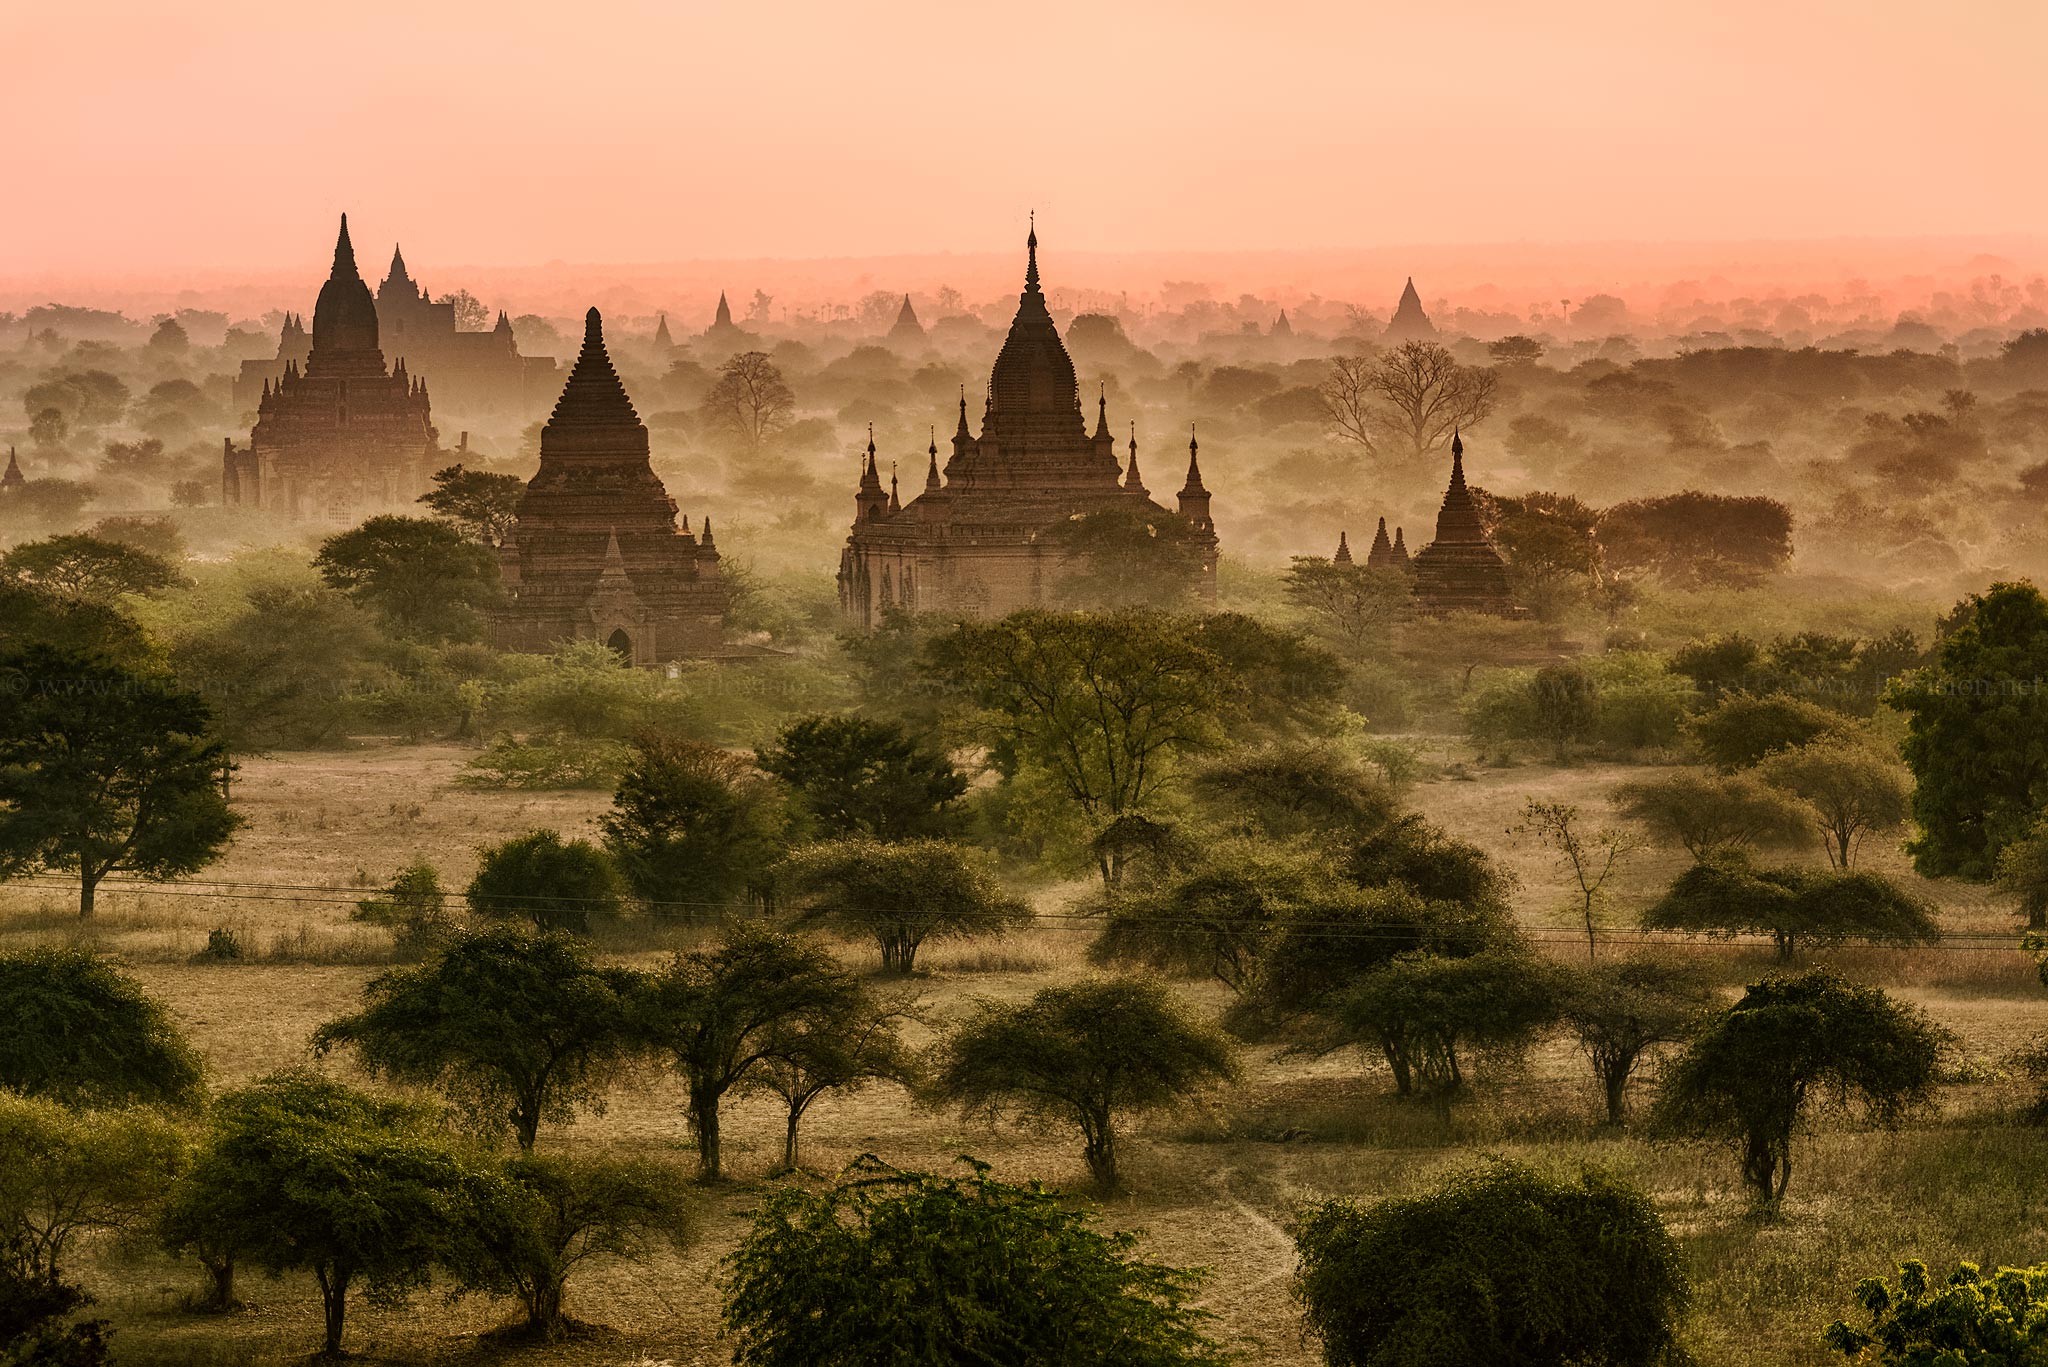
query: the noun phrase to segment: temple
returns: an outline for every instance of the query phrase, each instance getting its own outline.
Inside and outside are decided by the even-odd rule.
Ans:
[[[715,347],[724,347],[736,349],[751,348],[757,339],[734,322],[726,295],[721,291],[716,308],[713,322],[702,335],[703,341]]]
[[[540,466],[520,501],[516,521],[499,550],[504,603],[492,619],[493,645],[507,651],[542,652],[566,641],[602,640],[625,662],[644,667],[731,653],[722,643],[727,589],[708,517],[698,538],[677,523],[677,507],[649,463],[649,437],[607,354],[599,311],[589,310],[581,351],[541,436]]]
[[[1189,442],[1188,473],[1173,512],[1152,500],[1140,477],[1134,431],[1127,470],[1119,460],[1102,399],[1095,432],[1089,435],[1082,410],[1076,371],[1041,291],[1035,227],[1028,239],[1025,284],[1014,321],[992,369],[979,434],[970,433],[965,393],[943,469],[934,436],[922,491],[907,501],[883,486],[871,435],[856,496],[856,517],[842,556],[838,579],[841,607],[851,623],[871,627],[890,609],[995,617],[1050,601],[1070,560],[1050,534],[1078,517],[1117,509],[1157,518],[1181,517],[1198,554],[1191,591],[1201,601],[1214,602],[1217,541],[1194,439]]]
[[[1437,330],[1424,311],[1411,276],[1407,281],[1396,310],[1381,340],[1391,344],[1422,340],[1435,340],[1438,335]]]
[[[302,519],[346,523],[380,512],[409,512],[442,461],[425,381],[409,374],[403,361],[388,370],[379,343],[379,319],[369,290],[358,272],[344,214],[329,278],[318,295],[306,362],[288,362],[275,385],[265,381],[248,447],[237,450],[231,437],[224,441],[222,501]]]
[[[237,412],[253,414],[259,406],[265,384],[276,385],[291,364],[303,368],[310,352],[311,340],[300,315],[288,312],[281,327],[278,347],[274,357],[267,359],[244,359],[233,383],[232,396]]]
[[[0,492],[13,493],[23,488],[27,482],[19,463],[14,447],[10,445],[7,462],[4,474],[0,474]]]
[[[906,293],[895,322],[886,336],[886,340],[895,344],[912,344],[924,341],[926,337],[925,329],[916,315],[909,296]]]
[[[401,251],[395,246],[391,264],[375,295],[385,351],[405,362],[408,372],[428,380],[444,409],[481,414],[504,413],[524,418],[536,417],[556,391],[558,369],[555,358],[522,356],[508,316],[502,309],[491,330],[460,331],[452,298],[435,299],[410,277]]]
[[[1410,558],[1402,540],[1402,529],[1397,528],[1392,543],[1388,538],[1385,518],[1381,516],[1366,562],[1367,568],[1380,569],[1407,569],[1410,565]]]
[[[1452,445],[1453,466],[1450,481],[1440,509],[1434,541],[1414,554],[1412,562],[1418,608],[1425,613],[1440,615],[1458,611],[1511,616],[1515,611],[1508,585],[1505,562],[1489,540],[1466,484],[1462,463],[1463,447],[1461,436],[1454,434]]]

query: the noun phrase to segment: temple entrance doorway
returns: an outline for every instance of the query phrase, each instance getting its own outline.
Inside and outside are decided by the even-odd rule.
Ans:
[[[616,629],[608,638],[606,644],[619,658],[620,663],[630,667],[634,662],[633,643],[629,635],[622,629]]]

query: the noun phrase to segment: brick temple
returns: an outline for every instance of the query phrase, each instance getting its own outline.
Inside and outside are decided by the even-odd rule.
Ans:
[[[541,436],[540,466],[521,499],[515,525],[498,552],[505,603],[492,617],[492,644],[507,651],[543,652],[565,641],[595,640],[607,643],[624,661],[642,667],[736,653],[722,643],[727,589],[708,517],[695,537],[650,465],[648,435],[607,354],[599,311],[589,310],[581,351]]]
[[[838,579],[841,607],[850,622],[872,627],[886,610],[936,611],[991,617],[1045,603],[1068,563],[1046,535],[1075,517],[1118,508],[1188,522],[1200,551],[1197,599],[1214,602],[1217,540],[1192,438],[1186,479],[1172,512],[1152,499],[1139,474],[1135,435],[1130,441],[1128,467],[1119,460],[1103,400],[1093,435],[1087,431],[1075,368],[1041,291],[1035,227],[1027,241],[1025,284],[1013,323],[992,369],[979,435],[970,432],[964,393],[949,454],[942,468],[935,439],[929,449],[923,489],[904,502],[893,474],[885,490],[871,438],[856,495],[856,517],[842,555]]]
[[[1460,611],[1509,616],[1514,610],[1505,563],[1488,536],[1464,479],[1462,435],[1454,434],[1452,445],[1452,473],[1438,516],[1435,538],[1411,557],[1418,609],[1431,615]]]
[[[240,450],[227,438],[223,450],[223,501],[303,520],[349,523],[382,511],[411,513],[432,472],[445,463],[432,422],[426,383],[408,373],[403,361],[388,369],[379,342],[379,322],[374,301],[358,270],[344,214],[329,277],[319,292],[305,362],[288,361],[275,383],[264,381],[248,446]]]

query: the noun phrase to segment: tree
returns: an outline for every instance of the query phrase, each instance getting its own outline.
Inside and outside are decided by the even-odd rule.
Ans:
[[[101,1319],[75,1319],[76,1312],[94,1303],[94,1298],[76,1286],[52,1276],[27,1273],[5,1261],[0,1261],[0,1361],[18,1367],[103,1367],[109,1352],[107,1324]]]
[[[604,1090],[635,1055],[638,978],[630,969],[597,966],[587,946],[568,934],[500,927],[459,937],[430,963],[383,973],[365,986],[363,1010],[322,1025],[313,1037],[317,1054],[348,1045],[371,1075],[439,1088],[491,1130],[508,1125],[522,1151],[532,1152],[542,1119],[569,1121],[580,1108],[602,1109]]]
[[[982,710],[987,736],[1020,762],[1042,768],[1099,829],[1127,812],[1142,813],[1156,800],[1178,757],[1216,744],[1220,718],[1236,699],[1218,655],[1190,641],[1182,620],[1151,612],[1069,613],[1027,610],[991,623],[964,623],[928,646],[929,669],[939,682],[957,689]],[[1114,882],[1122,870],[1107,859],[1101,869],[1105,882]]]
[[[475,639],[481,633],[482,611],[498,601],[497,567],[492,552],[443,521],[380,514],[323,542],[314,562],[326,583],[377,614],[398,636],[432,642]]]
[[[1552,743],[1557,763],[1562,764],[1568,760],[1570,745],[1591,735],[1597,720],[1599,703],[1597,684],[1582,668],[1570,664],[1546,666],[1536,671],[1528,684],[1534,734]]]
[[[444,293],[440,302],[452,305],[455,324],[459,331],[471,332],[484,330],[491,321],[490,309],[466,289],[459,289],[451,293]]]
[[[1205,546],[1195,526],[1182,516],[1145,509],[1112,507],[1074,515],[1052,527],[1041,541],[1062,559],[1050,596],[1066,607],[1101,610],[1124,608],[1181,609],[1196,598],[1205,570]]]
[[[1821,1335],[1826,1345],[1854,1362],[1876,1367],[2018,1367],[2040,1360],[2041,1346],[2048,1337],[2048,1266],[2002,1267],[1987,1276],[1976,1263],[1961,1262],[1942,1286],[1935,1286],[1924,1263],[1913,1259],[1899,1265],[1896,1290],[1875,1276],[1858,1282],[1853,1298],[1868,1318],[1868,1330],[1856,1329],[1837,1319]]]
[[[1544,355],[1546,348],[1542,342],[1522,334],[1515,334],[1496,340],[1488,345],[1489,356],[1498,365],[1513,367],[1534,365]]]
[[[762,883],[765,870],[783,850],[784,813],[773,792],[745,757],[708,744],[661,735],[646,735],[635,742],[633,759],[616,790],[612,809],[599,820],[605,843],[628,886],[662,912],[685,915],[709,910]]]
[[[1338,746],[1310,741],[1278,743],[1229,751],[1192,772],[1189,785],[1201,805],[1216,819],[1241,834],[1277,841],[1304,837],[1341,843],[1378,831],[1397,818],[1398,805],[1391,786]]]
[[[338,742],[355,716],[350,702],[377,680],[375,657],[385,643],[370,614],[324,583],[262,583],[248,589],[241,602],[180,623],[165,635],[173,673],[215,702],[218,734],[238,753],[329,745]]]
[[[1618,812],[1646,827],[1654,837],[1682,846],[1696,861],[1720,853],[1761,847],[1783,847],[1798,841],[1807,823],[1800,804],[1776,788],[1751,774],[1714,775],[1686,769],[1659,778],[1634,781],[1617,786],[1612,796]]]
[[[1674,495],[1626,501],[1609,508],[1602,514],[1598,535],[1605,559],[1618,569],[1653,573],[1675,587],[1754,586],[1789,562],[1792,554],[1792,515],[1786,504],[1761,495],[1731,496],[1689,490]]]
[[[1728,853],[1695,864],[1674,882],[1664,897],[1642,914],[1644,927],[1727,938],[1744,933],[1770,933],[1781,963],[1790,963],[1801,943],[1825,946],[1853,940],[1904,947],[1933,943],[1941,937],[1933,905],[1874,873],[1806,870],[1792,867],[1757,869],[1742,855]]]
[[[1757,769],[1764,781],[1801,800],[1834,868],[1848,870],[1866,834],[1893,832],[1903,827],[1910,810],[1912,787],[1909,773],[1895,759],[1866,742],[1842,736],[1829,736],[1795,748],[1780,750],[1766,757]]]
[[[81,1238],[140,1227],[158,1204],[165,1186],[182,1171],[190,1154],[178,1126],[149,1109],[75,1111],[47,1098],[21,1096],[0,1089],[0,1264],[29,1279],[59,1279],[68,1253]]]
[[[1587,966],[1567,973],[1559,983],[1559,1015],[1583,1048],[1602,1093],[1609,1125],[1625,1123],[1627,1086],[1640,1062],[1649,1051],[1687,1040],[1717,999],[1711,984],[1692,967],[1644,955]]]
[[[1589,963],[1595,958],[1598,913],[1606,899],[1606,888],[1623,861],[1640,848],[1640,841],[1631,833],[1605,828],[1589,830],[1580,825],[1578,808],[1573,804],[1545,803],[1533,798],[1526,800],[1521,832],[1536,838],[1554,852],[1561,870],[1571,875],[1579,897],[1578,912],[1586,934]]]
[[[403,868],[379,896],[357,902],[350,919],[391,930],[396,951],[401,958],[418,959],[441,948],[457,928],[435,868],[421,859]]]
[[[1681,1251],[1645,1194],[1589,1166],[1572,1179],[1547,1176],[1519,1164],[1495,1160],[1453,1176],[1421,1195],[1365,1205],[1341,1198],[1310,1207],[1299,1219],[1295,1236],[1300,1261],[1293,1292],[1331,1367],[1579,1367],[1675,1367],[1686,1360],[1677,1338],[1689,1297]]]
[[[1389,445],[1418,460],[1443,447],[1456,429],[1471,429],[1492,412],[1496,402],[1497,378],[1493,370],[1462,366],[1446,348],[1432,341],[1410,341],[1372,356],[1336,357],[1319,390],[1332,430],[1378,456]]]
[[[78,875],[80,918],[91,918],[98,884],[116,871],[164,879],[193,872],[217,859],[241,820],[227,804],[223,789],[234,768],[223,745],[210,737],[211,714],[201,698],[165,681],[76,653],[33,645],[0,657],[0,695],[10,702],[0,713],[0,878],[48,869]]]
[[[123,594],[150,595],[188,582],[169,560],[155,553],[88,534],[66,534],[20,544],[0,555],[0,578],[67,598],[106,602]]]
[[[1135,1233],[1102,1234],[1051,1191],[996,1182],[978,1162],[961,1178],[903,1171],[864,1155],[830,1188],[819,1193],[784,1185],[764,1201],[740,1246],[725,1262],[723,1323],[738,1367],[898,1367],[907,1362],[1057,1363],[1062,1367],[1219,1367],[1234,1359],[1203,1336],[1209,1314],[1192,1306],[1196,1274],[1137,1260]]]
[[[516,523],[520,501],[526,489],[526,482],[513,475],[467,469],[459,463],[433,473],[433,488],[416,499],[439,517],[456,526],[481,545],[496,550]]]
[[[971,1015],[935,1045],[930,1066],[933,1096],[966,1108],[1013,1109],[1029,1119],[1064,1121],[1081,1129],[1089,1173],[1103,1190],[1115,1190],[1119,1183],[1117,1140],[1120,1119],[1130,1113],[1189,1098],[1207,1084],[1235,1078],[1236,1066],[1229,1041],[1212,1025],[1198,1018],[1164,986],[1141,977],[1110,977],[1043,989],[1024,1003],[977,1002]]]
[[[943,840],[920,838],[887,843],[861,836],[800,846],[777,865],[775,882],[800,919],[819,923],[848,938],[871,939],[879,949],[884,973],[912,974],[917,953],[926,941],[1003,934],[1032,920],[1030,905],[1004,892],[995,876],[992,859],[982,852]]]
[[[1419,1094],[1444,1108],[1465,1083],[1460,1051],[1520,1052],[1557,1014],[1553,977],[1541,962],[1524,953],[1496,951],[1455,958],[1415,952],[1402,953],[1360,980],[1340,996],[1334,1010],[1345,1042],[1378,1048],[1387,1059],[1401,1095]]]
[[[704,412],[709,425],[732,435],[748,453],[756,453],[790,423],[796,398],[777,367],[764,352],[748,351],[731,357],[719,367],[719,375],[704,399]]]
[[[1691,738],[1706,760],[1726,772],[1753,767],[1773,753],[1803,746],[1844,731],[1848,723],[1842,715],[1816,703],[1781,693],[1758,696],[1730,693],[1693,720],[1688,727]]]
[[[29,948],[0,954],[0,1000],[8,1005],[0,1020],[0,1087],[26,1096],[45,1097],[73,1107],[142,1104],[185,1106],[201,1099],[204,1066],[166,1008],[113,963],[84,948]]]
[[[1886,700],[1909,718],[1904,757],[1916,780],[1912,808],[1921,835],[1907,845],[1922,875],[1989,878],[2004,847],[2024,835],[2048,803],[2048,692],[2039,685],[2048,675],[2048,600],[2030,584],[2001,583],[1959,605],[1960,624],[1941,642],[1935,663],[1910,674],[1893,687]]]
[[[1289,601],[1312,615],[1320,629],[1348,655],[1355,657],[1391,649],[1393,628],[1414,615],[1414,597],[1410,574],[1397,568],[1373,568],[1360,563],[1342,564],[1312,556],[1294,556],[1285,577],[1285,591]]]
[[[583,839],[564,840],[554,831],[538,830],[495,846],[479,848],[479,866],[464,894],[471,910],[481,917],[530,921],[540,931],[565,931],[586,935],[592,916],[616,916],[623,909],[620,874],[602,849]]]
[[[821,946],[784,934],[738,930],[714,948],[677,954],[645,986],[641,1020],[644,1042],[665,1055],[686,1085],[689,1123],[697,1142],[701,1179],[714,1182],[721,1177],[720,1111],[724,1098],[776,1052],[791,1030],[839,1016],[859,1000],[859,983]]]
[[[1772,977],[1751,985],[1738,1003],[1714,1015],[1666,1073],[1657,1100],[1660,1126],[1673,1132],[1728,1141],[1739,1154],[1743,1181],[1760,1204],[1777,1205],[1790,1182],[1792,1140],[1816,1110],[1858,1108],[1869,1123],[1889,1128],[1933,1096],[1945,1034],[1916,1010],[1877,990],[1817,970],[1797,977]]]
[[[146,668],[155,658],[155,648],[133,616],[114,604],[69,599],[18,584],[0,581],[0,638],[19,650],[38,644],[75,655],[95,657],[133,669]]]
[[[324,1311],[323,1356],[341,1354],[348,1296],[359,1285],[373,1304],[398,1305],[427,1282],[434,1265],[446,1260],[453,1237],[470,1221],[477,1174],[435,1134],[430,1114],[409,1103],[379,1099],[306,1072],[275,1074],[220,1098],[204,1145],[175,1200],[183,1214],[174,1224],[174,1250],[198,1248],[255,1265],[273,1274],[309,1270],[320,1288]]]
[[[798,1170],[800,1125],[811,1104],[828,1092],[855,1092],[882,1080],[912,1087],[921,1075],[916,1058],[900,1037],[901,1025],[913,1016],[908,1002],[881,998],[859,985],[851,998],[835,1013],[804,1013],[774,1026],[766,1058],[739,1084],[743,1091],[772,1095],[783,1104],[785,1116],[783,1169]]]
[[[961,824],[956,803],[968,789],[968,780],[942,750],[920,742],[897,723],[846,715],[802,717],[782,728],[772,747],[756,751],[758,768],[789,785],[808,824],[822,838],[866,835],[882,840],[955,834]]]
[[[1995,876],[1998,888],[2016,901],[2027,918],[2027,927],[2031,932],[2048,928],[2048,816],[2036,821],[2024,836],[2008,844],[1999,856]]]
[[[556,1338],[570,1326],[564,1307],[568,1280],[583,1264],[602,1259],[639,1260],[657,1243],[680,1249],[688,1243],[690,1205],[671,1167],[654,1162],[524,1154],[507,1162],[498,1181],[477,1184],[476,1208],[456,1232],[449,1260],[463,1287],[516,1298],[526,1316],[525,1331],[544,1339]]]

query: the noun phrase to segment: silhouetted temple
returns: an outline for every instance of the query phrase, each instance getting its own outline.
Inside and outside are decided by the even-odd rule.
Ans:
[[[304,519],[349,522],[377,512],[409,512],[442,461],[425,382],[409,375],[402,360],[388,371],[379,343],[379,319],[369,290],[358,272],[344,214],[329,278],[318,295],[306,363],[288,362],[277,384],[265,383],[248,446],[238,451],[231,438],[224,441],[222,501]]]
[[[657,328],[653,337],[653,345],[659,350],[665,352],[674,350],[674,343],[667,323],[665,311],[658,315]]]
[[[721,290],[712,324],[702,335],[704,341],[715,347],[737,348],[751,347],[755,340],[754,336],[734,323],[726,294]]]
[[[1395,344],[1418,340],[1434,340],[1438,335],[1437,330],[1424,311],[1411,276],[1407,281],[1396,310],[1383,336],[1384,341]]]
[[[232,396],[238,413],[253,413],[260,403],[264,384],[275,385],[290,364],[295,364],[302,368],[310,353],[311,339],[299,314],[287,313],[281,328],[278,348],[273,359],[243,359],[233,385]]]
[[[1463,448],[1461,436],[1455,435],[1452,444],[1453,465],[1450,482],[1440,508],[1434,541],[1414,554],[1415,591],[1421,611],[1434,614],[1462,611],[1504,615],[1514,611],[1504,562],[1487,535],[1466,485],[1462,462]]]
[[[1378,527],[1366,561],[1367,568],[1407,569],[1411,562],[1405,546],[1400,539],[1402,530],[1397,528],[1394,541],[1388,539],[1385,517],[1378,519]]]
[[[25,475],[20,467],[14,447],[10,446],[4,474],[0,474],[0,490],[11,493],[19,490],[26,485]]]
[[[922,491],[906,503],[882,484],[871,437],[856,498],[856,518],[842,556],[838,587],[843,611],[853,622],[871,626],[890,608],[996,617],[1047,601],[1069,561],[1047,534],[1081,515],[1119,509],[1186,520],[1201,551],[1195,592],[1203,601],[1214,601],[1217,542],[1194,440],[1176,514],[1151,500],[1139,474],[1134,433],[1127,470],[1120,465],[1101,399],[1095,433],[1088,434],[1081,406],[1076,371],[1041,292],[1035,231],[1028,237],[1025,285],[1013,323],[992,369],[979,436],[970,433],[964,392],[950,454],[941,469],[935,438]]]
[[[520,500],[516,522],[499,549],[505,603],[493,616],[492,641],[499,649],[539,653],[567,640],[601,640],[634,666],[721,654],[726,590],[708,517],[699,539],[677,523],[677,507],[649,463],[649,437],[607,354],[599,311],[590,309],[581,351],[542,434],[540,466]]]
[[[508,315],[501,309],[494,327],[484,331],[459,331],[452,298],[435,299],[409,276],[401,251],[395,246],[391,265],[375,296],[385,351],[405,362],[408,372],[427,379],[445,409],[536,416],[556,391],[558,367],[555,358],[521,356]]]
[[[927,334],[913,308],[910,297],[906,294],[895,322],[887,335],[887,341],[900,344],[922,342]]]

